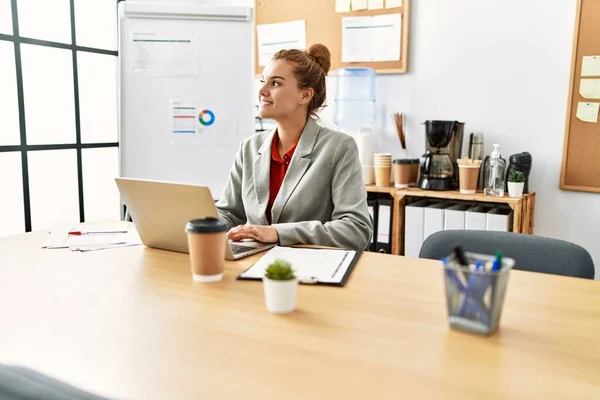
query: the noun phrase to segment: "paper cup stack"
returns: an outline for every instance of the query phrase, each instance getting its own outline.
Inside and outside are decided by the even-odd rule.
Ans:
[[[391,153],[374,153],[374,159],[375,181],[376,186],[386,187],[390,186],[391,171],[392,165],[392,157]]]

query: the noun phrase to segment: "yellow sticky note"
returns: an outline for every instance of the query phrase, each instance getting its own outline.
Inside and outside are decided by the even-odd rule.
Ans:
[[[600,76],[600,56],[584,56],[583,59],[582,69],[581,76]]]
[[[577,109],[577,118],[581,120],[581,121],[595,123],[598,121],[598,115],[600,108],[600,103],[594,102],[579,102]]]
[[[600,79],[581,79],[579,92],[581,96],[587,99],[600,99]]]
[[[340,13],[346,12],[350,12],[351,8],[351,0],[336,0],[335,5],[335,12]]]
[[[403,1],[401,0],[386,0],[386,8],[389,9],[394,8],[398,8],[402,7],[403,3]]]
[[[373,10],[382,9],[384,6],[384,0],[368,0],[368,8],[369,10]]]
[[[366,10],[368,7],[368,0],[353,0],[351,1],[352,5],[352,11],[362,10]]]

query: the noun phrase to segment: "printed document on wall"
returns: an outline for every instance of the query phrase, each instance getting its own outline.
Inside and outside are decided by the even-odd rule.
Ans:
[[[583,59],[581,76],[600,76],[600,56],[584,56]]]
[[[600,99],[600,79],[581,79],[580,84],[580,88],[579,92],[581,96],[587,99]]]
[[[257,34],[259,53],[259,66],[266,66],[275,53],[283,49],[306,49],[306,25],[304,20],[297,20],[288,22],[259,25],[257,27]]]
[[[598,116],[600,108],[600,103],[594,102],[579,102],[578,105],[576,114],[578,119],[585,122],[596,123],[598,120]]]
[[[342,20],[342,62],[387,61],[400,61],[401,26],[401,14],[397,13],[384,15],[359,17],[344,17]]]
[[[162,32],[145,30],[143,31],[132,31],[130,35],[130,41],[132,49],[131,70],[132,75],[137,76],[157,77],[164,76],[197,76],[199,72],[199,60],[197,44],[195,34],[183,32]]]

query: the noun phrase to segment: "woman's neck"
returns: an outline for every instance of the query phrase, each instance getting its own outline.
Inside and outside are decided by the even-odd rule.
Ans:
[[[277,121],[278,147],[279,152],[282,157],[288,151],[298,142],[307,121],[307,113],[300,113],[297,115],[291,116],[283,120]]]

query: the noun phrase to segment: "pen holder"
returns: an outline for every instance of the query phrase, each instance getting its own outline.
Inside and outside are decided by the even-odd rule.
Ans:
[[[465,256],[470,266],[469,267],[461,266],[453,253],[444,260],[444,273],[447,302],[448,319],[451,328],[487,335],[494,333],[498,327],[503,305],[508,280],[509,272],[515,264],[514,260],[510,258],[502,258],[502,266],[497,272],[485,268],[478,270],[474,270],[477,260],[484,265],[489,262],[493,264],[494,256],[465,252]]]

